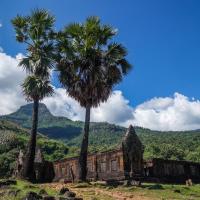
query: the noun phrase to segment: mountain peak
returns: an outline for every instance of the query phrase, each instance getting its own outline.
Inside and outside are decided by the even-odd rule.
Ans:
[[[15,113],[16,114],[18,114],[28,116],[32,116],[33,103],[29,103],[31,104],[27,104],[20,107]],[[52,115],[48,109],[45,104],[41,103],[39,105],[39,115],[44,116],[42,117],[47,116],[52,116]]]

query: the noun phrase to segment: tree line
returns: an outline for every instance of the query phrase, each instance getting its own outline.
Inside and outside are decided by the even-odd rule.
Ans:
[[[85,122],[79,158],[79,181],[86,181],[87,171],[87,165],[88,143],[90,119],[91,108],[96,107],[102,102],[106,102],[112,92],[113,87],[120,82],[123,78],[130,70],[132,66],[127,59],[127,50],[123,45],[114,41],[117,31],[111,26],[106,24],[102,24],[99,18],[94,16],[88,17],[84,23],[71,23],[67,25],[61,30],[55,32],[55,16],[43,9],[35,9],[29,15],[25,16],[18,15],[12,20],[12,24],[15,30],[16,36],[16,41],[23,44],[26,48],[26,55],[20,60],[19,65],[27,72],[27,76],[22,85],[22,89],[27,101],[33,101],[32,124],[31,133],[29,142],[27,146],[26,157],[21,176],[25,179],[35,181],[34,166],[34,162],[37,136],[38,116],[38,111],[39,103],[44,97],[53,95],[54,89],[51,83],[52,70],[55,70],[61,84],[66,90],[66,94],[70,96],[80,103],[81,106],[85,108]]]

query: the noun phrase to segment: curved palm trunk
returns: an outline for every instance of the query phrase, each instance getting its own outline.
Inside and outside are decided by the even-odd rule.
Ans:
[[[36,146],[37,127],[38,125],[38,114],[39,100],[37,99],[35,100],[34,101],[33,106],[32,121],[32,125],[31,134],[29,142],[27,149],[27,151],[24,163],[23,178],[27,179],[31,181],[33,181],[35,180],[34,167],[35,154]]]
[[[86,106],[85,123],[84,128],[84,133],[82,142],[81,146],[81,150],[79,158],[79,181],[86,181],[87,171],[87,162],[88,146],[89,129],[90,121],[90,112],[91,108],[88,104],[88,106]]]

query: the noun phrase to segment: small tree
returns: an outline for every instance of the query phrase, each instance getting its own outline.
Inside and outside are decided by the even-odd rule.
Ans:
[[[98,17],[89,17],[84,24],[77,24],[77,23],[68,25],[62,32],[58,33],[57,39],[59,56],[58,57],[58,63],[57,68],[59,72],[59,77],[60,81],[65,88],[68,94],[80,103],[80,105],[86,109],[84,132],[79,160],[79,180],[86,181],[87,169],[88,137],[89,135],[90,111],[92,107],[97,107],[101,102],[105,102],[110,95],[115,84],[119,83],[131,68],[131,66],[126,59],[127,52],[125,48],[120,44],[112,42],[112,38],[116,35],[116,31],[108,25],[101,25],[100,21]]]
[[[51,94],[53,90],[49,84],[50,70],[54,64],[54,33],[53,29],[55,18],[46,11],[42,9],[37,9],[32,11],[31,15],[27,16],[16,16],[12,21],[16,34],[16,40],[20,43],[24,43],[27,47],[26,46],[27,53],[25,57],[20,61],[19,66],[22,66],[30,75],[25,81],[23,85],[23,90],[28,99],[34,102],[33,105],[33,119],[32,125],[31,136],[26,156],[26,160],[23,172],[23,177],[28,179],[33,180],[33,165],[35,156],[36,140],[38,117],[38,103],[42,98]]]

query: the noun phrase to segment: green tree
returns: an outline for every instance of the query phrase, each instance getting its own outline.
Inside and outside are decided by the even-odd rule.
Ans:
[[[27,53],[25,57],[20,61],[19,66],[22,66],[30,75],[25,81],[23,85],[23,91],[27,98],[29,100],[33,101],[33,110],[32,125],[31,136],[26,155],[26,160],[22,176],[27,179],[34,180],[33,165],[35,156],[36,140],[38,117],[38,110],[39,102],[42,98],[51,94],[53,90],[49,82],[50,71],[54,64],[54,33],[53,29],[55,18],[49,14],[46,10],[41,9],[37,9],[32,11],[31,15],[27,16],[23,16],[17,15],[12,21],[16,34],[16,40],[20,43],[24,43],[26,46]]]
[[[79,24],[75,23],[67,26],[62,32],[58,33],[57,40],[59,56],[58,57],[58,63],[57,68],[59,72],[59,77],[60,81],[67,91],[69,95],[79,102],[81,106],[86,109],[84,132],[79,159],[79,180],[84,181],[86,180],[87,170],[87,164],[88,142],[90,118],[90,112],[92,107],[97,107],[102,102],[106,102],[111,93],[113,86],[121,81],[124,75],[126,75],[131,68],[131,66],[126,59],[127,51],[121,44],[115,43],[112,40],[116,33],[116,32],[110,25],[102,25],[98,17],[89,17],[84,24]]]

